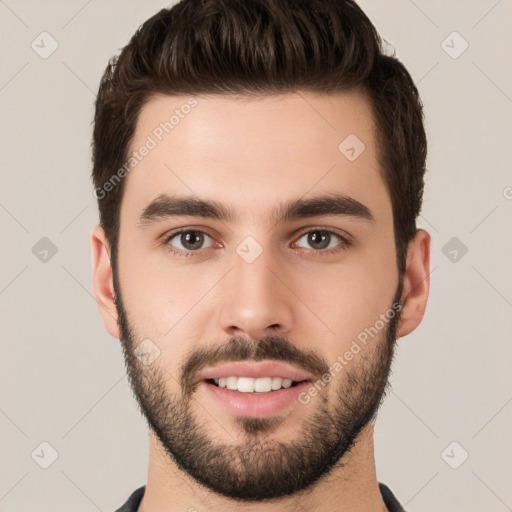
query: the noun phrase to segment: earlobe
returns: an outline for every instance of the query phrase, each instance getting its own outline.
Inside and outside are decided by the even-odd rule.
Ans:
[[[398,337],[404,337],[418,327],[422,320],[425,312],[429,293],[430,283],[430,242],[431,238],[428,232],[420,228],[413,239],[409,244],[408,249],[406,270],[403,278],[402,309],[399,327],[397,333]]]
[[[106,329],[114,338],[120,339],[120,334],[117,319],[117,309],[115,303],[115,297],[113,285],[113,277],[110,256],[110,250],[108,240],[102,227],[98,225],[93,228],[90,235],[91,239],[92,260],[93,274],[92,281],[95,298]]]

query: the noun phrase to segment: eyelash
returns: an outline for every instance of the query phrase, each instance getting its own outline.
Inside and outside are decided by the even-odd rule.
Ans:
[[[336,237],[340,240],[339,244],[333,248],[317,250],[312,249],[306,250],[309,252],[315,257],[323,257],[329,254],[334,254],[346,250],[351,247],[352,243],[346,238],[330,230],[322,228],[311,228],[299,234],[297,241],[301,239],[304,235],[315,232],[327,233]],[[169,242],[178,235],[184,233],[201,233],[213,239],[213,237],[203,230],[187,228],[182,228],[172,232],[170,235],[163,237],[162,245],[171,253],[185,257],[194,257],[202,250],[200,249],[193,251],[183,251],[174,247]]]

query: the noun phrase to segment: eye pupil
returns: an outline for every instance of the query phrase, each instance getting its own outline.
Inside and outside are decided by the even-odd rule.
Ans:
[[[329,245],[330,239],[330,234],[325,232],[319,231],[311,231],[308,236],[308,241],[311,245],[316,246],[321,249],[325,248]]]
[[[189,231],[181,235],[181,242],[184,247],[191,250],[201,247],[203,240],[203,235],[199,232]]]

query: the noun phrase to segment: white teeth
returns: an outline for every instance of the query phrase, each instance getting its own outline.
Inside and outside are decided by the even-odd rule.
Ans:
[[[238,385],[237,387],[238,391],[243,392],[253,392],[255,387],[255,379],[247,377],[239,377],[238,380]]]
[[[283,381],[283,379],[278,377],[273,377],[272,380],[271,389],[273,390],[277,390],[281,388],[281,385]]]
[[[230,376],[213,379],[216,384],[220,387],[232,390],[237,390],[244,393],[253,392],[263,393],[291,387],[293,381],[291,379],[276,377],[269,377],[255,378]]]
[[[283,387],[286,388],[290,387],[292,383],[292,380],[290,379],[283,379],[282,384]]]
[[[239,379],[235,376],[230,376],[232,377],[226,377],[226,387],[231,390],[237,390],[238,380]]]
[[[254,379],[254,391],[257,392],[267,392],[271,391],[272,387],[272,378],[270,377],[266,377],[262,378]]]

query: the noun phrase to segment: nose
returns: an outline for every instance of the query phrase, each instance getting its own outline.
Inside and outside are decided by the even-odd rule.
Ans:
[[[249,263],[235,253],[233,259],[233,268],[222,282],[220,318],[222,328],[228,335],[233,336],[247,335],[249,339],[258,339],[270,335],[287,335],[292,328],[293,320],[293,309],[291,301],[293,296],[287,287],[286,278],[274,259],[267,255],[268,251],[264,251],[256,260]]]

